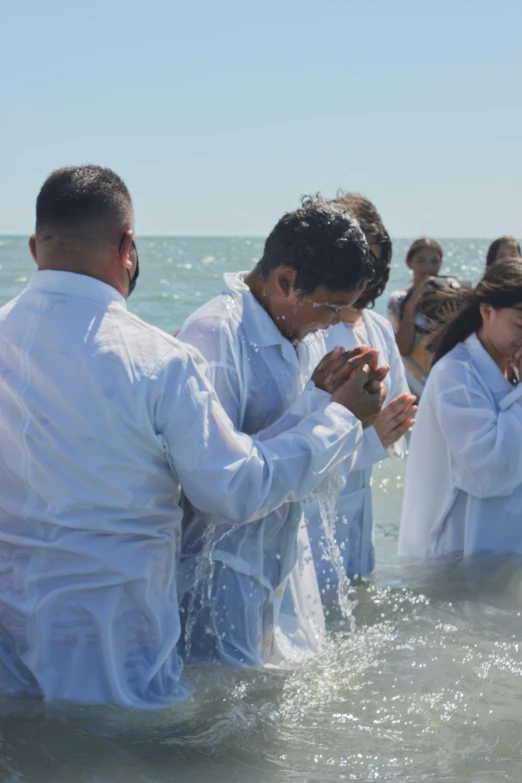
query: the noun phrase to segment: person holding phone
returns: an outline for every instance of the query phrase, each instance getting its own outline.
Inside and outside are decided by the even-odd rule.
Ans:
[[[475,289],[460,291],[461,308],[443,328],[437,340],[433,366],[424,391],[410,445],[399,541],[399,555],[411,558],[431,559],[438,558],[465,559],[478,554],[522,554],[522,386],[519,382],[522,365],[522,265],[515,260],[490,266]]]
[[[408,384],[413,394],[420,398],[431,366],[432,356],[428,346],[434,325],[431,319],[419,311],[419,304],[430,287],[430,283],[439,273],[443,260],[443,248],[436,240],[428,238],[419,238],[411,245],[406,255],[406,264],[413,273],[412,284],[405,290],[393,292],[388,303],[388,315],[394,328],[396,342],[404,362]]]

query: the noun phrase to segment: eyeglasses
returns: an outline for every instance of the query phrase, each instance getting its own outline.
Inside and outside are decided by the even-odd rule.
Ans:
[[[325,302],[317,302],[311,299],[307,299],[312,305],[312,306],[316,308],[320,307],[328,309],[333,315],[338,315],[346,305],[337,305]]]

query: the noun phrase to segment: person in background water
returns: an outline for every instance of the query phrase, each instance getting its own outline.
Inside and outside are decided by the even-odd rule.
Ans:
[[[392,455],[403,456],[405,449],[403,434],[414,424],[415,397],[410,394],[406,380],[404,368],[389,321],[373,311],[374,302],[384,291],[389,277],[393,244],[375,206],[361,194],[349,193],[335,200],[355,216],[365,235],[375,262],[375,273],[372,281],[353,305],[342,309],[340,322],[330,327],[325,333],[326,350],[332,350],[339,345],[346,351],[360,345],[367,345],[379,350],[379,362],[391,367],[386,381],[388,388],[387,402],[372,427],[365,430],[362,447],[358,450],[355,462],[348,460],[344,466],[342,478],[344,485],[336,505],[335,537],[342,557],[345,573],[350,579],[371,574],[375,563],[372,509],[371,480],[372,465]],[[328,554],[328,545],[321,518],[321,506],[313,499],[306,502],[305,511],[315,567],[322,595],[326,599],[338,585],[337,573]]]
[[[356,221],[342,206],[321,198],[309,198],[297,211],[284,215],[266,241],[263,256],[253,271],[225,275],[225,291],[192,314],[181,330],[179,338],[198,348],[208,361],[213,384],[221,402],[237,429],[262,439],[286,427],[316,405],[325,393],[308,381],[325,352],[320,330],[339,320],[341,309],[357,300],[374,271],[366,241]],[[294,602],[284,623],[280,622],[281,597],[298,558],[298,534],[301,548],[307,547],[306,529],[300,528],[303,508],[290,491],[288,503],[255,523],[232,530],[219,511],[208,516],[188,507],[184,523],[180,590],[187,631],[187,657],[221,661],[242,666],[258,666],[279,661],[288,652],[313,652],[324,625],[321,602],[312,564],[305,575],[294,575]],[[327,359],[328,370],[322,378],[324,389],[347,362],[344,354]],[[373,422],[377,409],[369,420],[354,399],[353,413],[367,425]],[[353,428],[352,455],[362,441],[362,428]],[[375,365],[377,352],[372,351],[357,361]],[[280,638],[288,627],[293,639]]]
[[[379,412],[381,388],[374,394],[362,389],[369,376],[361,372],[331,396],[323,393],[309,416],[302,417],[293,429],[261,444],[234,430],[208,379],[208,367],[199,353],[127,312],[126,301],[138,280],[139,262],[134,236],[134,211],[127,187],[114,172],[94,165],[56,170],[44,183],[36,203],[36,233],[30,238],[30,249],[38,269],[20,295],[0,309],[0,695],[37,695],[51,701],[118,704],[128,707],[167,707],[188,694],[177,649],[180,625],[176,579],[181,535],[180,491],[203,511],[214,511],[236,524],[269,514],[291,496],[299,500],[311,492],[326,472],[348,455],[361,436],[362,424],[344,407],[348,401],[363,419]]]
[[[521,260],[522,254],[520,245],[514,237],[508,236],[503,236],[492,242],[488,249],[486,261],[486,269],[497,263],[500,263],[506,260],[516,259]]]
[[[420,238],[411,245],[406,256],[406,264],[413,273],[412,284],[406,290],[393,292],[388,301],[388,315],[394,327],[396,342],[405,365],[408,384],[413,394],[420,397],[431,366],[432,355],[428,348],[434,326],[433,322],[419,311],[418,307],[429,286],[431,280],[439,274],[443,260],[443,249],[437,241],[429,238]]]
[[[519,382],[522,369],[522,263],[511,261],[491,265],[475,289],[459,293],[462,301],[459,313],[445,325],[438,337],[433,367],[424,390],[410,446],[399,540],[399,555],[412,558],[468,558],[477,554],[522,554],[522,386]]]

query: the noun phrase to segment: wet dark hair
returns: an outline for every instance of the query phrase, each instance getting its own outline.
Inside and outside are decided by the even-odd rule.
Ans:
[[[118,228],[124,229],[132,218],[133,210],[130,193],[121,178],[110,169],[92,165],[84,165],[64,168],[54,171],[43,184],[36,202],[36,231],[74,228],[96,222],[114,223]]]
[[[302,207],[284,215],[272,231],[266,241],[263,255],[256,268],[258,273],[265,279],[274,270],[282,266],[288,266],[296,270],[295,287],[301,294],[309,294],[322,285],[332,291],[354,290],[361,287],[372,279],[374,272],[373,262],[363,233],[357,221],[342,205],[319,196],[303,198]]]
[[[492,266],[495,262],[500,249],[503,244],[515,245],[518,251],[519,256],[522,255],[520,244],[513,236],[503,236],[491,243],[488,250],[486,260],[486,267]]]
[[[444,324],[433,340],[432,346],[434,350],[433,365],[437,362],[458,344],[480,329],[482,325],[482,318],[480,312],[480,304],[487,304],[498,310],[515,306],[522,303],[522,263],[515,261],[506,261],[492,266],[486,270],[484,276],[475,289],[463,289],[459,292],[454,294],[454,301],[458,302],[459,310],[457,314]]]
[[[425,248],[432,248],[439,252],[442,260],[443,256],[443,249],[438,241],[427,237],[423,237],[414,241],[407,251],[405,260],[407,265],[419,251]]]
[[[335,201],[345,207],[349,212],[355,216],[368,242],[372,244],[378,244],[381,250],[379,259],[374,257],[374,277],[357,301],[357,307],[364,308],[374,306],[377,299],[384,291],[389,279],[392,255],[392,242],[379,213],[373,203],[363,195],[358,193],[344,193],[340,190]]]

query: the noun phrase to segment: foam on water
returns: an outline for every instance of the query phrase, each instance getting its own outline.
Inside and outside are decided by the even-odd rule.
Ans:
[[[395,556],[404,467],[399,461],[388,461],[374,471],[374,504],[377,569],[372,583],[350,586],[355,630],[343,618],[329,618],[328,635],[319,655],[291,671],[247,671],[205,666],[188,666],[186,672],[195,689],[191,700],[159,714],[125,714],[117,710],[82,710],[73,716],[35,704],[0,704],[0,778],[8,783],[223,783],[325,783],[343,781],[447,781],[453,783],[491,783],[522,780],[521,705],[522,690],[522,565],[507,560],[479,561],[470,566],[450,566],[443,570],[406,570]],[[263,249],[258,239],[153,239],[138,242],[143,271],[129,308],[171,333],[194,308],[221,289],[223,272],[250,268]],[[24,240],[3,237],[0,249],[0,299],[2,303],[17,294],[34,268]],[[488,242],[480,240],[443,241],[446,254],[445,272],[478,279]],[[408,241],[398,241],[389,291],[403,286],[408,277],[402,261]],[[376,306],[379,313],[385,310],[386,294]]]

